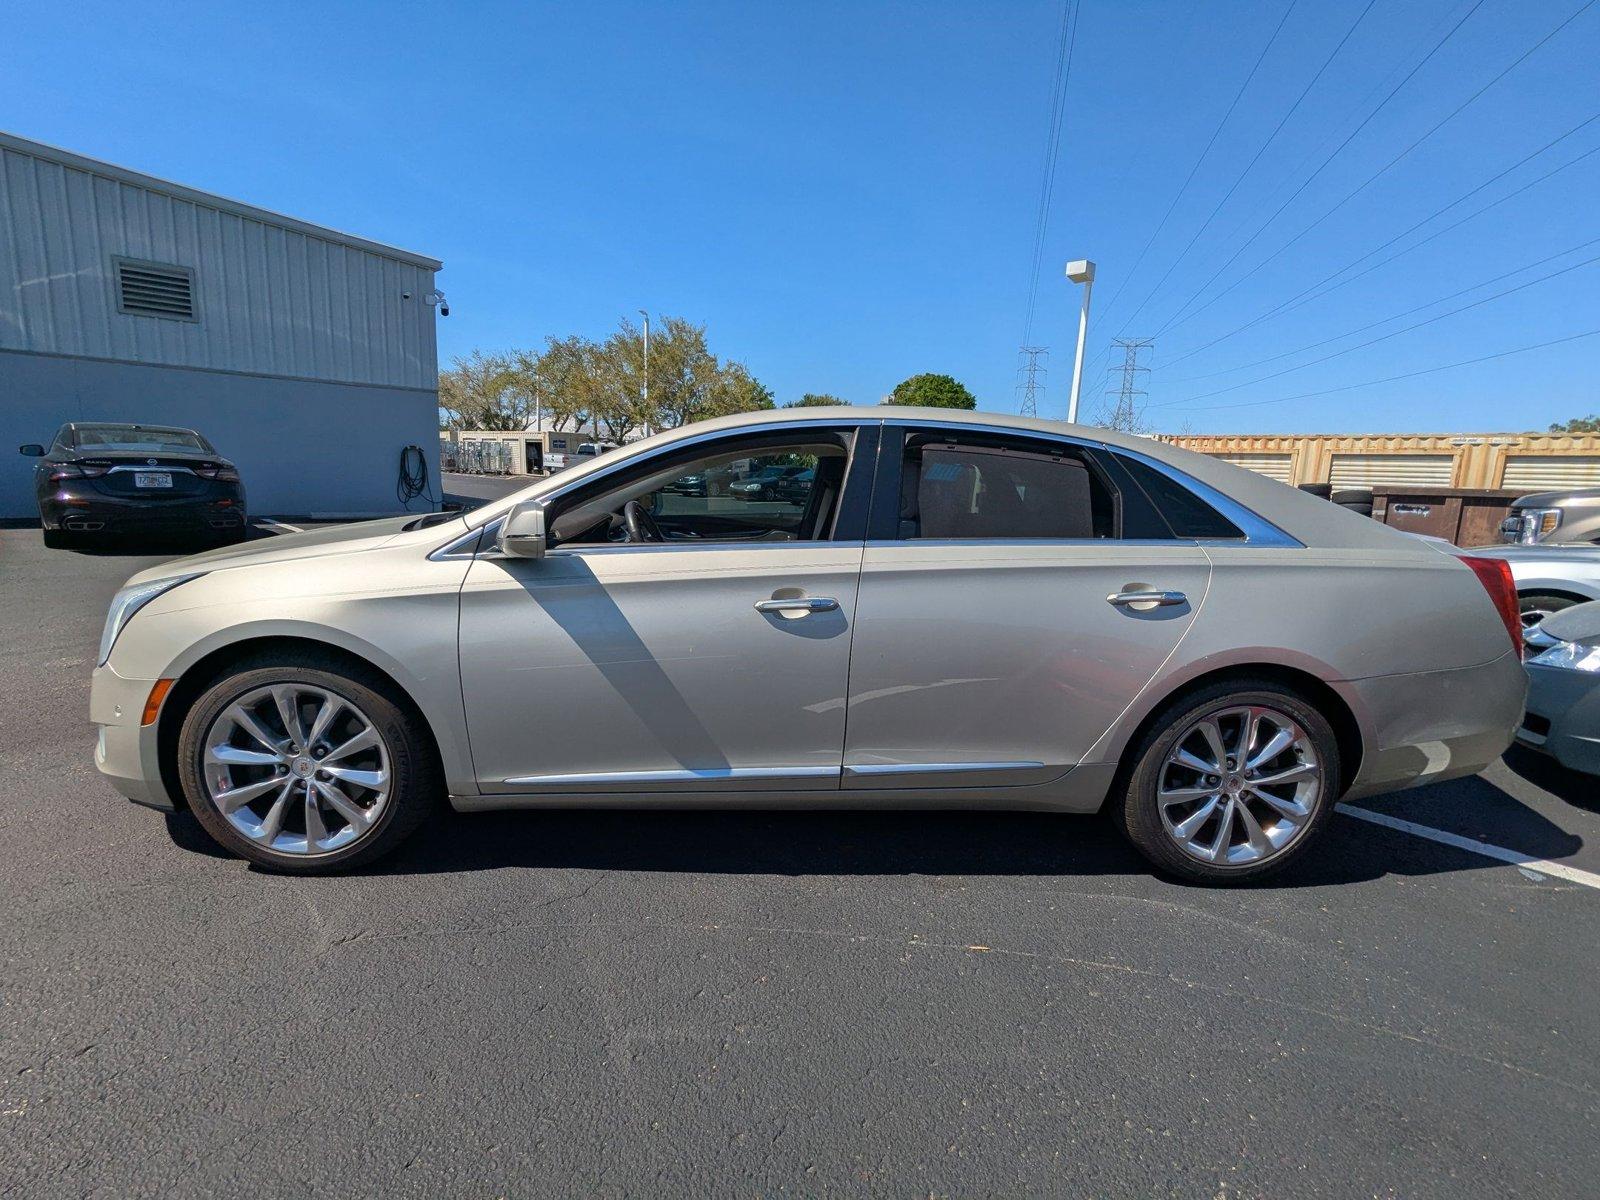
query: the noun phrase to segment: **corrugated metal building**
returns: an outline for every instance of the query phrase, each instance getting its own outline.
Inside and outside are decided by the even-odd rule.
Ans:
[[[1486,433],[1482,434],[1328,435],[1161,435],[1162,440],[1217,457],[1291,484],[1330,483],[1335,487],[1406,487],[1515,490],[1525,493],[1562,488],[1600,486],[1600,435]]]
[[[396,487],[401,451],[410,444],[423,448],[437,496],[437,359],[432,291],[440,262],[0,132],[0,468],[0,517],[34,516],[31,464],[10,449],[24,442],[47,442],[65,420],[138,421],[196,427],[240,468],[253,514],[330,516],[372,515],[400,510]]]

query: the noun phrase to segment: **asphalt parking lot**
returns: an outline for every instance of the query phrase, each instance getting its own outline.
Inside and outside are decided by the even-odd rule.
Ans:
[[[1,797],[0,1191],[8,1195],[816,1195],[1419,1196],[1592,1195],[1600,1166],[1600,1018],[1594,996],[1600,900],[1600,787],[1516,753],[1481,776],[1361,803],[1364,811],[1555,865],[1522,866],[1344,813],[1295,869],[1261,886],[1219,892],[1161,881],[1100,820],[1031,814],[536,813],[443,818],[380,867],[345,879],[278,878],[219,855],[188,816],[166,817],[118,799],[94,771],[87,684],[107,600],[124,578],[157,558],[43,550],[37,529],[0,529]],[[504,486],[447,483],[458,497]]]

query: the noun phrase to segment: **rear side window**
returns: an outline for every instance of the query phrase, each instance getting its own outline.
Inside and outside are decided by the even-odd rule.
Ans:
[[[1177,538],[1202,538],[1241,539],[1245,536],[1240,529],[1209,504],[1171,477],[1128,456],[1118,454],[1113,456],[1117,464],[1144,493]]]
[[[1087,539],[1113,537],[1114,503],[1109,489],[1083,459],[1068,449],[928,443],[908,449],[902,472],[900,537],[930,539]]]

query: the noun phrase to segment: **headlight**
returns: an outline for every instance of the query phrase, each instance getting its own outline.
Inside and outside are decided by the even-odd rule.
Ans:
[[[1571,642],[1563,642],[1542,652],[1529,660],[1529,664],[1587,672],[1600,672],[1600,646]]]
[[[109,608],[100,644],[97,666],[105,665],[121,630],[138,610],[155,598],[181,584],[199,577],[203,572],[166,578],[123,588],[116,593]]]

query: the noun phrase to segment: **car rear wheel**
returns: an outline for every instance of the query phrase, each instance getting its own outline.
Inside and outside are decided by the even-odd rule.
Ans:
[[[186,714],[179,739],[179,772],[186,798],[196,819],[223,847],[255,863],[290,873],[321,874],[376,860],[399,846],[439,803],[441,788],[431,738],[385,678],[373,671],[311,655],[245,662],[211,684]]]
[[[1325,821],[1342,785],[1338,743],[1326,718],[1299,694],[1269,681],[1234,681],[1211,686],[1184,698],[1162,714],[1134,749],[1126,789],[1116,799],[1115,814],[1133,844],[1156,866],[1171,874],[1211,884],[1259,877],[1281,869],[1309,845]]]

